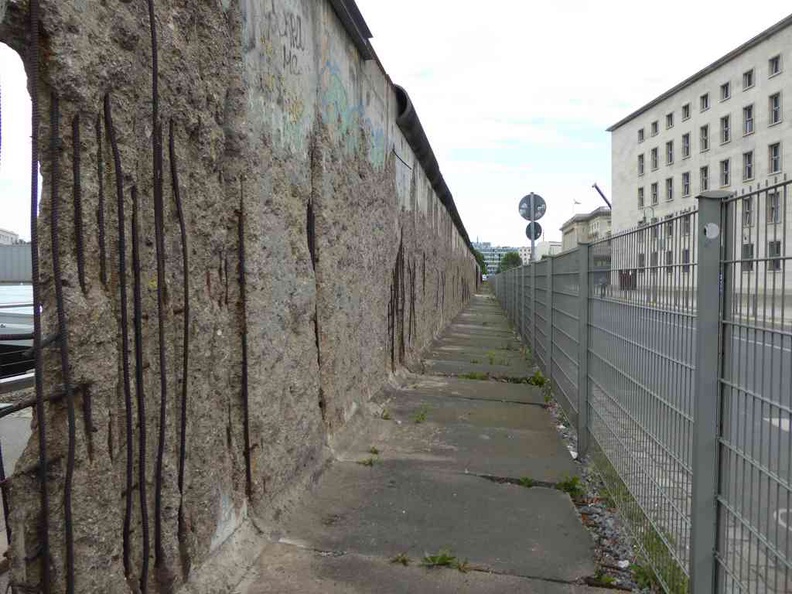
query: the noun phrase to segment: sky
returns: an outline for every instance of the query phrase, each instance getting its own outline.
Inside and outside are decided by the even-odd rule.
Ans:
[[[779,0],[754,0],[749,10],[728,10],[722,0],[666,0],[660,5],[624,0],[567,0],[563,2],[524,0],[410,0],[356,0],[373,34],[372,43],[390,78],[409,92],[471,239],[512,246],[526,245],[525,224],[517,210],[520,198],[532,191],[545,198],[549,209],[541,222],[547,239],[560,240],[560,225],[577,212],[586,212],[604,204],[592,186],[595,181],[610,199],[610,135],[605,129],[650,100],[788,15],[789,7]],[[20,59],[0,43],[0,84],[2,88],[2,156],[0,162],[0,225],[28,237],[30,106]]]

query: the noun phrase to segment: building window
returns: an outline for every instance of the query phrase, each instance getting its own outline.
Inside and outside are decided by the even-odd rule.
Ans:
[[[770,125],[776,124],[780,122],[782,118],[781,101],[781,96],[780,92],[774,94],[769,97],[769,121]]]
[[[720,118],[721,130],[721,142],[722,144],[730,142],[731,138],[730,125],[730,116],[727,115]]]
[[[640,143],[644,142],[645,137],[645,133],[644,128],[640,128],[638,131],[638,142]]]
[[[686,248],[682,250],[682,273],[690,273],[690,248]]]
[[[690,103],[687,103],[682,106],[682,119],[685,120],[689,119],[691,114]]]
[[[700,96],[700,111],[705,111],[710,108],[709,107],[709,97],[708,93],[706,93]]]
[[[743,73],[743,90],[749,89],[754,86],[754,71],[755,70],[751,69]]]
[[[673,200],[673,178],[667,178],[665,183],[666,187],[666,200],[669,201]]]
[[[673,254],[672,250],[666,250],[665,254],[665,258],[666,272],[670,274],[674,270],[672,269],[673,259]]]
[[[640,176],[644,175],[645,169],[645,159],[643,154],[638,155],[638,175]]]
[[[754,122],[753,105],[749,105],[743,108],[743,134],[746,135],[750,134],[754,132]]]
[[[768,68],[769,76],[773,76],[779,74],[781,71],[781,55],[777,55],[769,59]]]
[[[668,129],[672,128],[674,124],[674,120],[673,113],[670,113],[666,115],[666,129]]]
[[[700,127],[700,151],[703,152],[709,150],[709,129],[708,124]]]
[[[690,197],[690,172],[682,172],[682,197]]]
[[[687,215],[682,218],[682,236],[689,236],[691,231],[691,216]]]
[[[777,224],[781,221],[780,198],[780,194],[778,191],[768,192],[767,199],[767,222],[770,224]]]
[[[644,253],[639,253],[638,256],[638,271],[641,273],[645,272],[646,262],[646,258]]]
[[[777,173],[781,171],[781,150],[780,143],[775,143],[770,145],[769,146],[769,174]]]
[[[638,188],[638,208],[644,208],[644,189],[645,188],[642,187]]]
[[[659,130],[659,126],[658,121],[655,121],[651,123],[651,133],[652,137],[657,135]]]
[[[730,159],[725,159],[720,162],[720,186],[726,186],[730,185],[731,181],[730,172]]]
[[[690,155],[690,135],[691,134],[687,133],[682,135],[682,157],[687,159]]]
[[[666,224],[666,236],[670,238],[671,237],[673,237],[673,231],[674,225],[673,221],[669,220]],[[664,218],[668,219],[672,219],[674,215],[668,215]]]
[[[650,189],[652,205],[657,205],[659,197],[658,196],[658,183],[656,182],[652,183]]]
[[[651,154],[650,158],[651,162],[651,166],[652,170],[656,170],[658,167],[658,148],[654,147],[656,148],[651,149]]]
[[[754,175],[753,168],[753,151],[748,151],[750,152],[743,153],[743,180],[745,181],[753,179]]]
[[[742,204],[742,223],[743,227],[752,227],[753,223],[753,219],[752,215],[753,211],[752,205],[753,206],[752,198],[748,197],[743,199]]]
[[[709,173],[708,166],[704,166],[700,168],[700,190],[701,192],[705,191],[709,189]]]
[[[731,95],[730,83],[726,82],[720,86],[720,98],[722,102],[729,99]]]
[[[666,144],[666,164],[668,165],[672,164],[674,159],[673,150],[673,141],[668,141]]]
[[[767,269],[773,271],[781,270],[782,261],[781,260],[781,241],[779,240],[768,241],[768,246],[767,255],[769,259],[767,262]]]
[[[743,272],[751,272],[753,269],[754,247],[753,243],[742,243],[742,257],[741,268]]]

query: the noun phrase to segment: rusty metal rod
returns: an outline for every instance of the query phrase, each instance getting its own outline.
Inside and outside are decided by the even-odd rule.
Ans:
[[[38,245],[38,217],[39,131],[40,118],[39,107],[39,0],[29,0],[29,30],[30,40],[28,58],[29,85],[31,97],[31,187],[30,202],[31,214],[30,218],[31,234],[31,263],[33,294],[35,387],[39,451],[39,474],[41,515],[39,529],[39,544],[41,548],[41,589],[44,594],[51,594],[51,578],[49,540],[49,501],[47,467],[46,421],[44,405],[42,362],[40,306],[41,302]]]
[[[150,551],[148,505],[146,490],[146,445],[147,439],[143,363],[142,308],[142,293],[139,236],[139,207],[137,191],[133,186],[132,193],[133,208],[132,223],[132,243],[133,291],[134,328],[135,348],[135,374],[138,421],[139,425],[138,448],[139,452],[138,477],[142,532],[142,563],[140,579],[140,587],[142,594],[146,594],[148,590],[148,578]]]
[[[105,225],[104,212],[105,208],[104,185],[104,173],[103,162],[101,116],[97,114],[96,123],[97,159],[98,195],[97,218],[100,267],[100,281],[105,287],[107,283],[106,249],[105,240]]]
[[[9,522],[9,516],[10,512],[9,503],[9,493],[5,470],[4,462],[2,452],[2,444],[0,441],[0,492],[2,493],[3,505],[3,513],[8,547],[11,547],[11,528]]]
[[[180,497],[178,519],[178,536],[180,543],[184,542],[185,532],[183,512],[184,490],[184,479],[186,460],[187,406],[188,386],[189,358],[190,306],[189,277],[189,263],[186,224],[180,190],[177,156],[175,148],[174,127],[174,122],[172,118],[169,122],[169,156],[172,190],[177,212],[181,239],[183,278],[183,308],[184,320],[183,325],[181,406],[178,482],[178,486]]]
[[[60,362],[67,407],[68,441],[63,501],[64,507],[64,522],[66,557],[66,594],[74,594],[75,589],[72,496],[76,438],[74,397],[72,388],[68,346],[68,338],[64,302],[62,275],[60,260],[59,224],[60,216],[59,173],[59,158],[60,146],[59,127],[60,123],[59,100],[56,95],[51,95],[50,148],[51,172],[51,219],[50,223],[53,278],[55,291],[56,309],[60,351]]]
[[[124,399],[128,414],[131,400],[130,374],[129,363],[129,350],[126,257],[125,218],[123,186],[123,172],[116,137],[116,133],[113,123],[109,93],[104,99],[105,122],[113,156],[114,163],[117,204],[118,230],[118,268],[119,272],[122,346],[121,350],[122,358],[123,387]],[[125,574],[128,578],[131,571],[130,546],[132,471],[128,455],[126,474],[126,492],[125,511],[123,531],[123,558]],[[126,446],[128,453],[131,449],[132,435],[127,431],[126,440]]]
[[[84,245],[83,222],[82,204],[81,171],[80,136],[80,118],[78,113],[72,120],[72,151],[73,197],[75,245],[77,260],[78,274],[79,282],[82,292],[86,292],[84,261]]]

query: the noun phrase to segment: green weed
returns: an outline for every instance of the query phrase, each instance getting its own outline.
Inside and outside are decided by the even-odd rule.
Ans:
[[[585,493],[580,481],[579,477],[575,476],[573,477],[568,477],[556,484],[556,488],[569,494],[572,499],[582,498]]]
[[[530,488],[534,486],[535,486],[536,482],[535,480],[529,477],[523,477],[518,480],[519,484],[523,487]]]
[[[413,420],[417,425],[426,421],[429,410],[428,406],[422,405],[414,415]]]
[[[370,457],[363,460],[359,461],[358,460],[358,464],[369,467],[373,467],[376,463],[376,459],[374,457]]]
[[[391,559],[391,563],[396,563],[400,564],[404,566],[408,566],[411,561],[409,557],[404,553],[400,553]]]
[[[380,451],[374,446],[373,446],[369,448],[369,453],[375,456],[379,455]]]
[[[476,380],[484,381],[489,379],[489,375],[484,372],[469,372],[459,376],[461,379]]]
[[[381,412],[380,418],[384,420],[391,420],[392,418],[391,414],[388,409],[383,409],[382,414]]]
[[[422,561],[422,565],[426,567],[444,567],[453,566],[457,560],[455,556],[451,554],[451,551],[444,549],[440,549],[435,555],[425,554]]]

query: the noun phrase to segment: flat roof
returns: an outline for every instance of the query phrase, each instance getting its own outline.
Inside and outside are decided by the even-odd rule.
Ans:
[[[605,131],[612,132],[676,93],[704,77],[763,41],[792,24],[792,14],[757,35],[698,72],[689,77],[610,127]]]
[[[575,222],[584,222],[602,216],[612,217],[612,210],[605,206],[602,206],[588,213],[581,213],[575,215],[564,223],[560,228],[562,231]]]

